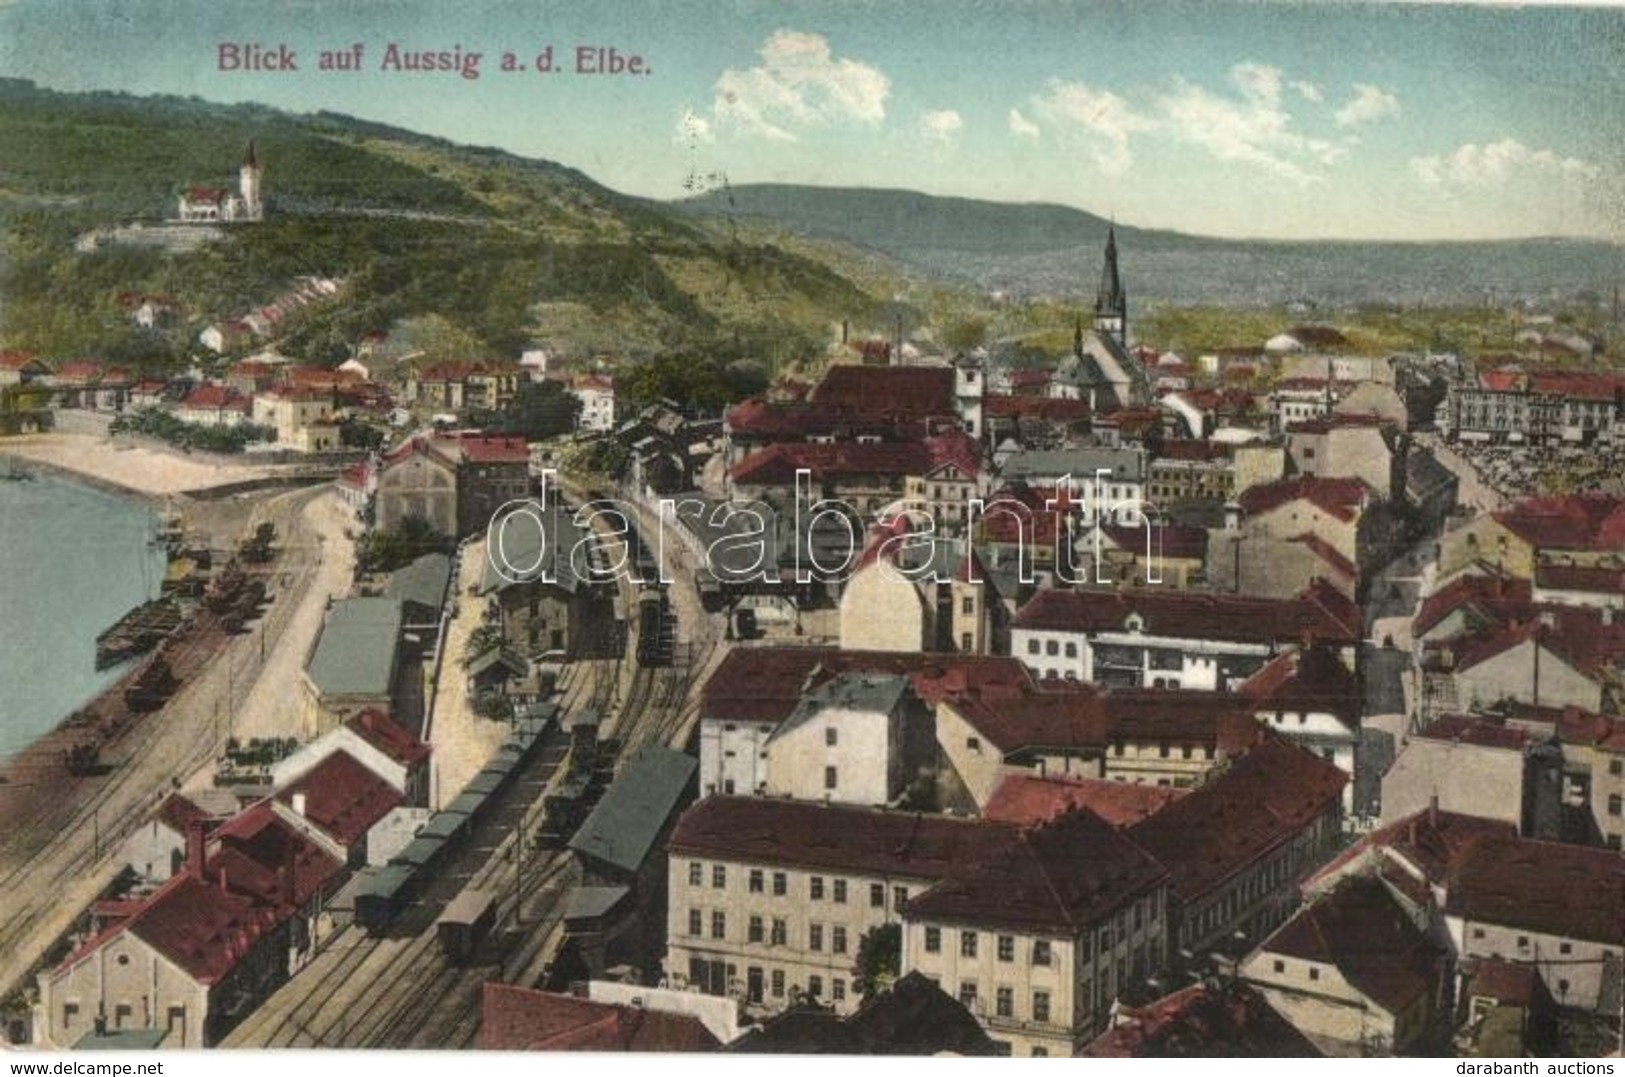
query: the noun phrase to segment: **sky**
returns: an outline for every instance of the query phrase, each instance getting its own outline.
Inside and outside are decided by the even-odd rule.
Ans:
[[[622,192],[661,198],[752,181],[891,188],[1003,201],[1063,203],[1143,227],[1236,237],[1450,239],[1561,235],[1625,241],[1625,8],[1192,0],[913,0],[909,2],[692,0],[581,3],[418,0],[0,0],[0,76],[29,78],[47,87],[193,95],[219,102],[256,101],[294,111],[330,110],[567,164]],[[298,71],[221,70],[222,44],[292,50]],[[477,72],[388,69],[390,44],[403,53],[480,52]],[[642,58],[640,74],[581,73],[574,63],[578,46]],[[346,50],[362,44],[360,71],[319,70],[320,53]],[[538,73],[537,55],[551,45],[555,71]],[[504,51],[525,70],[501,71]]]

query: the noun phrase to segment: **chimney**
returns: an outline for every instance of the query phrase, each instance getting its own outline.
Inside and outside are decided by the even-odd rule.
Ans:
[[[301,791],[293,794],[291,799],[293,812],[302,818],[306,816],[307,799],[305,793]]]
[[[228,872],[223,866],[218,872],[218,883],[222,893],[229,893]]]
[[[205,877],[205,846],[206,840],[203,821],[199,820],[188,822],[186,836],[186,871],[202,882]]]
[[[1428,819],[1430,827],[1437,828],[1438,822],[1439,799],[1436,792],[1430,797],[1428,813]]]

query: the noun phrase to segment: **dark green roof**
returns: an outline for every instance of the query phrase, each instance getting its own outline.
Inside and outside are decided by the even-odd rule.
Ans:
[[[576,523],[572,513],[554,505],[540,511],[542,527],[538,530],[533,519],[514,519],[501,529],[501,556],[488,541],[480,588],[480,594],[497,593],[521,581],[515,578],[516,573],[546,575],[567,592],[577,591],[588,567],[584,562],[589,546],[582,546],[581,554],[571,557],[577,546],[590,532]],[[502,559],[512,569],[498,570],[497,565]]]
[[[391,574],[386,589],[387,597],[438,610],[443,605],[451,574],[451,560],[446,554],[432,553],[421,556],[406,566]]]
[[[392,598],[368,597],[342,600],[334,603],[328,612],[322,631],[307,668],[308,676],[323,696],[388,696],[392,689],[402,625],[401,602]]]
[[[628,872],[634,872],[641,866],[692,783],[699,764],[692,756],[659,746],[642,748],[627,764],[569,843],[572,850]]]

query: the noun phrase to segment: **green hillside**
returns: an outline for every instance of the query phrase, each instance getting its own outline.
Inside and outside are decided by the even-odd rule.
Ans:
[[[188,98],[58,93],[0,79],[0,225],[5,228],[0,283],[0,343],[59,359],[89,354],[151,366],[181,361],[203,325],[268,304],[303,274],[345,279],[344,299],[314,308],[294,325],[287,344],[311,358],[331,359],[361,333],[427,315],[442,316],[469,349],[513,357],[522,348],[543,346],[565,356],[610,352],[633,358],[676,347],[782,362],[821,352],[841,319],[870,319],[879,305],[864,289],[818,261],[715,231],[647,202],[621,196],[569,168],[325,113],[301,117],[253,105],[223,106]],[[185,253],[121,243],[78,254],[73,240],[90,229],[140,222],[150,227],[173,212],[178,192],[189,185],[236,186],[236,169],[250,140],[258,147],[267,212],[264,223],[231,226],[226,239]],[[175,296],[185,317],[165,333],[136,333],[117,304],[124,291]]]

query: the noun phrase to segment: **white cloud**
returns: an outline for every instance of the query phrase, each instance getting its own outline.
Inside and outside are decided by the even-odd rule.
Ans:
[[[1253,164],[1297,183],[1309,183],[1317,177],[1305,167],[1305,157],[1322,164],[1333,163],[1347,151],[1324,139],[1307,138],[1292,129],[1292,117],[1282,104],[1282,73],[1272,66],[1248,62],[1232,67],[1229,78],[1238,93],[1226,96],[1180,80],[1173,91],[1163,96],[1157,104],[1169,130],[1182,139],[1204,148],[1221,161]]]
[[[1549,149],[1532,150],[1519,141],[1511,138],[1481,145],[1467,142],[1448,155],[1433,155],[1413,158],[1410,163],[1413,172],[1429,186],[1487,187],[1530,175],[1581,180],[1595,180],[1602,174],[1596,165],[1574,157],[1562,157]]]
[[[715,134],[712,123],[705,117],[697,113],[691,108],[685,108],[678,120],[675,141],[689,145],[715,142]]]
[[[1127,171],[1133,161],[1129,146],[1130,134],[1155,127],[1154,121],[1136,111],[1121,97],[1109,91],[1096,89],[1081,83],[1051,79],[1044,93],[1031,97],[1030,108],[1045,123],[1083,134],[1089,142],[1097,164],[1102,172],[1114,175]],[[1016,130],[1017,113],[1012,111],[1012,129]]]
[[[953,144],[963,127],[962,116],[956,110],[931,110],[922,114],[920,122],[921,132],[927,140],[944,146]]]
[[[1019,108],[1011,108],[1009,112],[1009,128],[1012,134],[1023,137],[1034,138],[1040,137],[1040,128],[1020,112]]]
[[[1352,127],[1397,114],[1400,110],[1399,102],[1393,94],[1373,85],[1356,83],[1354,96],[1334,114],[1338,126]]]
[[[857,60],[835,57],[824,35],[782,30],[775,32],[759,51],[761,62],[748,70],[728,69],[717,79],[712,111],[715,118],[747,132],[782,141],[796,141],[795,128],[844,122],[878,125],[885,117],[885,103],[890,91],[890,79],[877,68]]]
[[[1292,88],[1305,100],[1314,103],[1320,103],[1324,101],[1324,96],[1320,87],[1312,82],[1300,80],[1291,82]]]

